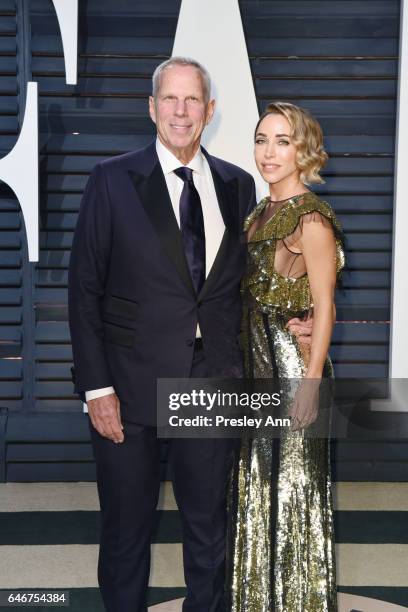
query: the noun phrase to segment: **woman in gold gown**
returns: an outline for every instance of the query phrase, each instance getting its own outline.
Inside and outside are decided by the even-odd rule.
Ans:
[[[238,612],[335,612],[337,608],[329,448],[328,438],[308,435],[319,413],[319,386],[322,378],[331,378],[333,374],[328,352],[335,315],[334,290],[344,259],[340,227],[331,207],[305,186],[322,181],[318,172],[328,158],[323,148],[321,127],[310,114],[295,105],[279,102],[270,104],[260,119],[255,132],[255,158],[258,169],[269,186],[270,195],[261,201],[244,223],[248,246],[248,263],[242,286],[244,309],[242,334],[247,378],[278,379],[284,392],[283,410],[291,417],[291,427],[284,429],[279,438],[267,437],[263,434],[253,439],[243,438],[231,486],[228,579],[229,611]],[[302,318],[313,312],[313,328],[310,343],[301,342],[286,326],[293,317]]]

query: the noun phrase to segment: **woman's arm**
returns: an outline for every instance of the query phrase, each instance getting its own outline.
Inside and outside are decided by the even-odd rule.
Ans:
[[[309,427],[317,419],[319,407],[319,394],[320,382],[331,339],[332,330],[335,319],[334,292],[336,280],[336,245],[333,231],[328,221],[318,213],[311,213],[311,217],[304,219],[302,235],[296,246],[300,246],[305,262],[314,306],[313,313],[313,326],[311,340],[311,351],[309,363],[304,379],[298,389],[293,403],[289,410],[289,414],[292,418],[292,429],[297,430]]]
[[[329,221],[322,217],[317,213],[313,213],[313,220],[304,222],[302,234],[299,242],[305,262],[314,306],[313,313],[313,327],[311,341],[311,353],[306,378],[321,378],[330,343],[335,316],[334,294],[336,281],[336,246],[334,234]]]

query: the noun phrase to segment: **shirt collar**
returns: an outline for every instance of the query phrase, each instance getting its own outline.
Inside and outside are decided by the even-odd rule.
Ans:
[[[165,175],[172,173],[176,169],[183,165],[172,152],[167,149],[160,140],[158,137],[156,140],[156,149],[160,164]],[[199,174],[202,174],[204,170],[204,166],[203,155],[200,148],[199,148],[194,157],[186,166]]]

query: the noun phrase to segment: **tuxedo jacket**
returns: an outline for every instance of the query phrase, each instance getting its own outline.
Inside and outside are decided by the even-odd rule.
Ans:
[[[152,426],[156,421],[157,378],[186,378],[190,375],[197,323],[200,327],[206,361],[211,377],[238,377],[242,375],[242,358],[239,345],[240,320],[241,316],[240,283],[246,261],[246,247],[242,231],[244,219],[255,204],[255,186],[252,177],[240,168],[210,155],[202,149],[210,167],[225,230],[215,261],[199,294],[195,292],[185,257],[181,235],[156,151],[155,142],[144,149],[109,159],[97,165],[91,175],[83,196],[73,242],[69,272],[69,315],[75,373],[74,380],[76,392],[82,395],[88,390],[113,386],[120,400],[122,419]]]

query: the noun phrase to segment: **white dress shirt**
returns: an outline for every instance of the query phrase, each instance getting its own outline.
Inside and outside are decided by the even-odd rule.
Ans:
[[[193,181],[200,197],[203,213],[205,234],[206,256],[206,277],[208,276],[215,259],[221,243],[225,228],[218,202],[211,170],[208,163],[200,148],[193,158],[186,166],[193,170]],[[173,209],[178,225],[180,225],[179,203],[184,184],[183,180],[174,174],[174,170],[184,165],[157,138],[156,143],[156,150],[166,183]],[[86,391],[86,401],[114,393],[114,387],[107,387],[101,389]],[[196,337],[202,336],[198,324]]]

